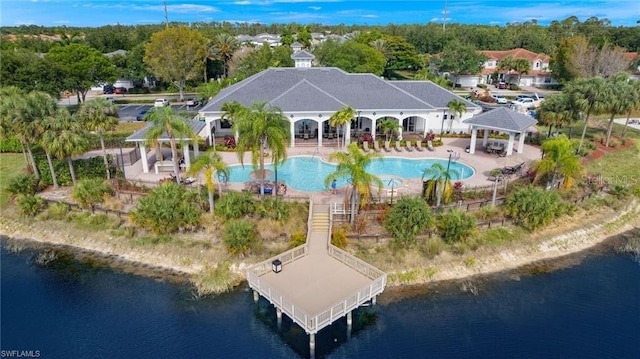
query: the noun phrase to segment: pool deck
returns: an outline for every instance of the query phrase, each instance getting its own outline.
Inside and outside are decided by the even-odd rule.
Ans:
[[[528,164],[533,161],[541,158],[541,151],[537,146],[525,145],[523,153],[514,152],[512,156],[503,157],[493,154],[486,153],[482,147],[482,141],[478,141],[475,153],[471,154],[465,152],[465,148],[469,145],[470,140],[466,138],[443,138],[444,144],[433,151],[426,150],[409,152],[405,150],[398,152],[393,148],[390,152],[380,151],[381,157],[395,157],[415,159],[434,158],[449,160],[449,150],[460,155],[459,161],[471,166],[475,171],[474,176],[460,181],[467,187],[487,186],[491,183],[488,179],[490,171],[496,168],[515,165],[524,162]],[[128,179],[137,180],[149,186],[157,183],[161,179],[169,177],[170,172],[163,172],[157,175],[152,167],[149,173],[143,173],[140,160],[129,166],[125,166],[125,174]],[[335,195],[328,192],[304,192],[289,188],[286,196],[312,196],[315,203],[324,203],[341,202],[344,195],[344,190],[340,187]],[[338,151],[338,147],[296,147],[287,149],[287,156],[317,156],[326,160],[331,153]],[[421,191],[422,186],[421,179],[403,179],[403,185],[396,190],[400,195],[417,194]],[[235,152],[219,152],[223,160],[229,165],[240,163]],[[226,187],[233,190],[241,190],[245,187],[243,183],[229,183]],[[247,152],[244,163],[250,166],[250,156]],[[201,174],[196,183],[205,183]]]

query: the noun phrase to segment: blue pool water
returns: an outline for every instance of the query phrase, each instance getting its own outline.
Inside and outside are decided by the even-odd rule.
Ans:
[[[284,181],[288,187],[305,192],[315,192],[325,190],[324,179],[335,170],[336,165],[324,161],[316,157],[289,157],[285,163],[277,168],[278,181]],[[439,162],[446,167],[448,160],[438,159],[420,159],[390,158],[374,159],[368,168],[369,172],[380,177],[386,187],[391,187],[390,179],[394,178],[393,187],[401,184],[403,179],[420,179],[426,168],[430,168],[433,163]],[[230,182],[245,182],[255,180],[250,176],[254,169],[249,163],[243,167],[239,165],[230,167]],[[465,179],[474,175],[474,170],[469,166],[459,162],[451,162],[450,170],[455,170],[459,176],[453,179]],[[266,179],[275,180],[275,171],[271,164],[264,166],[273,173]],[[340,179],[337,187],[342,187],[347,183],[347,179]]]

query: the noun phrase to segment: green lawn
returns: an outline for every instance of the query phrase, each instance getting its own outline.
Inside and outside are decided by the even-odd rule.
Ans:
[[[635,139],[633,146],[626,149],[608,154],[603,157],[596,160],[590,161],[585,165],[585,169],[591,173],[600,174],[612,184],[632,185],[640,184],[640,177],[638,174],[638,169],[640,166],[640,140]]]
[[[25,167],[24,156],[20,153],[17,154],[13,153],[2,153],[0,156],[0,209],[6,206],[10,199],[10,194],[6,192],[9,181],[15,174],[23,171]]]

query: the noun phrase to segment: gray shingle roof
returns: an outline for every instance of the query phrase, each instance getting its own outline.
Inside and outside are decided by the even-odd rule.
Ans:
[[[125,142],[144,142],[147,133],[151,126],[151,123],[147,123],[144,127],[138,130],[131,135],[126,138]],[[206,122],[198,120],[186,120],[186,121],[191,129],[196,135],[200,133],[206,125]],[[157,139],[160,141],[168,141],[169,139],[165,132]],[[185,140],[189,140],[189,138],[178,138],[177,141]]]
[[[283,112],[300,111],[336,111],[346,104],[357,110],[416,110],[421,111],[445,108],[450,100],[455,99],[465,101],[469,110],[478,106],[427,81],[387,81],[372,74],[351,74],[337,68],[271,68],[252,76],[223,90],[208,103],[200,112],[219,112],[222,105],[226,102],[236,101],[246,106],[256,102],[266,102],[279,107]],[[297,91],[291,91],[294,86],[298,86]]]
[[[466,105],[468,109],[478,107],[477,105],[452,92],[445,89],[429,81],[391,81],[392,84],[402,89],[427,102],[434,107],[444,109],[448,108],[448,103],[454,99],[461,101]]]
[[[538,122],[537,120],[527,115],[516,112],[505,107],[501,107],[496,109],[476,115],[470,119],[464,122],[468,124],[474,124],[482,127],[517,132],[522,132]]]
[[[299,50],[291,55],[291,58],[295,60],[298,59],[302,60],[303,59],[308,59],[312,60],[315,59],[315,56],[307,51],[305,50]]]

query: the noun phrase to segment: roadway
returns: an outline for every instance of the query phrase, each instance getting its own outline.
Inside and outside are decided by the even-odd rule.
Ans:
[[[119,118],[121,122],[129,122],[136,121],[137,114],[144,110],[148,111],[150,109],[154,107],[153,104],[144,104],[117,104],[118,110]],[[194,106],[187,106],[183,103],[178,104],[169,104],[175,111],[186,111],[193,115],[195,115],[202,105]]]

